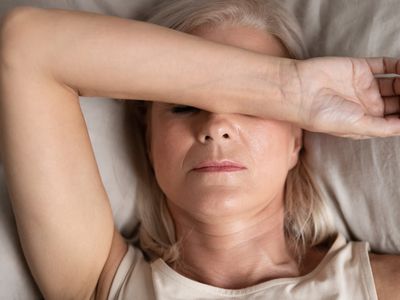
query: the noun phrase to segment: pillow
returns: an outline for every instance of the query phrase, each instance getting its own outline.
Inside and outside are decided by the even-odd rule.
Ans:
[[[398,214],[400,204],[396,196],[395,179],[400,156],[395,150],[400,139],[396,138],[356,141],[338,138],[321,134],[305,133],[306,158],[316,175],[316,179],[333,210],[339,228],[347,237],[370,241],[373,250],[387,252],[400,252],[400,219]],[[284,4],[297,15],[304,31],[307,44],[312,56],[334,55],[339,56],[397,56],[400,50],[399,42],[394,42],[397,18],[400,13],[400,9],[395,0],[335,1],[313,0],[303,0],[299,1],[285,0]],[[130,236],[135,225],[133,201],[136,183],[134,171],[127,162],[128,156],[122,136],[122,103],[111,99],[81,97],[80,101],[102,179],[110,200],[116,224],[124,236]],[[0,299],[32,299],[41,298],[40,292],[32,279],[21,250],[4,179],[3,168],[0,162],[0,255]],[[40,0],[3,0],[0,4],[0,17],[9,9],[18,5],[27,5],[90,11],[130,18],[142,19],[155,0],[118,1],[114,0],[68,0],[62,1]]]
[[[395,137],[364,140],[353,140],[322,134],[306,132],[304,140],[307,161],[317,176],[317,181],[334,214],[338,229],[348,238],[354,240],[366,240],[370,242],[371,248],[374,252],[395,253],[400,254],[400,188],[398,183],[400,160],[400,137]],[[383,56],[400,57],[400,41],[398,21],[400,6],[397,0],[365,1],[325,1],[321,0],[301,1],[289,1],[284,1],[291,9],[296,11],[305,34],[306,43],[312,56],[336,56],[379,57]]]

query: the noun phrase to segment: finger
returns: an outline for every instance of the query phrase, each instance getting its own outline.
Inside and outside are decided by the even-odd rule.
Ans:
[[[353,137],[353,139],[360,140],[364,140],[373,138],[377,138],[376,137],[370,136],[361,135],[363,136],[357,136]]]
[[[400,95],[400,78],[386,78],[384,79],[377,79],[378,81],[379,88],[380,92],[383,97],[393,96]]]
[[[362,135],[366,136],[383,137],[395,136],[400,135],[400,119],[398,115],[391,115],[383,118],[379,117],[367,116],[363,117],[356,125],[354,134]]]
[[[400,60],[399,58],[387,57],[381,57],[375,58],[377,57],[373,58],[366,58],[366,60],[373,74],[386,74],[390,73],[395,74],[400,74]]]
[[[364,140],[373,138],[377,138],[373,136],[359,135],[355,135],[349,138],[352,138],[350,139],[357,140]]]
[[[400,113],[400,97],[385,97],[384,99],[383,97],[384,103],[384,114],[387,115],[392,114],[396,114]]]
[[[380,92],[379,82],[374,80],[371,84],[370,88],[369,93],[364,95],[359,98],[361,98],[361,102],[364,106],[365,110],[369,115],[377,117],[382,117],[384,114],[384,103],[383,98]]]
[[[347,135],[339,134],[332,134],[335,136],[356,140],[364,140],[373,138],[377,138],[373,136],[359,135],[345,134]]]

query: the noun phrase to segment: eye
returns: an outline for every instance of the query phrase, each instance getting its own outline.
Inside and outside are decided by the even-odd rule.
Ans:
[[[177,114],[194,113],[200,111],[200,109],[195,107],[183,105],[175,105],[171,108],[171,112]]]

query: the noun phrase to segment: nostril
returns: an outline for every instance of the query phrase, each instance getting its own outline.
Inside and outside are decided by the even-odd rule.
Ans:
[[[212,136],[209,135],[205,135],[204,140],[206,141],[210,140],[213,140]],[[229,134],[226,133],[222,135],[222,138],[227,139],[231,138],[230,137]]]

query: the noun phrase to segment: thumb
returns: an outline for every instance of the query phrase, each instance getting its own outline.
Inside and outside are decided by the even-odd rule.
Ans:
[[[356,134],[361,136],[378,137],[386,137],[400,135],[400,120],[398,115],[392,115],[385,117],[378,117],[365,115],[360,121],[356,123],[354,128]]]

